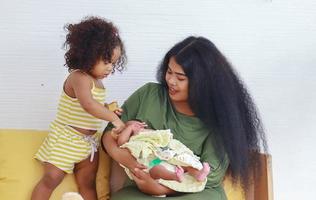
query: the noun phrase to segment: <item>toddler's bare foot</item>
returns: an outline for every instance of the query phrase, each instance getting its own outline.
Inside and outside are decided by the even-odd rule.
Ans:
[[[203,163],[203,167],[199,172],[201,173],[199,173],[194,177],[199,181],[204,181],[205,177],[206,178],[210,171],[210,167],[208,163],[206,162]]]
[[[177,179],[178,182],[182,182],[183,180],[184,169],[182,167],[176,166],[175,172]]]

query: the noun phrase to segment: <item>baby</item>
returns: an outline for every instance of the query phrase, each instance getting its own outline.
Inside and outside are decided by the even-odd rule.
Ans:
[[[163,181],[163,180],[181,183],[185,180],[185,177],[192,176],[189,182],[200,185],[196,191],[187,191],[187,187],[181,188],[171,188],[177,191],[184,192],[197,192],[204,188],[210,169],[209,163],[201,163],[196,155],[182,143],[172,138],[173,136],[170,130],[156,130],[146,129],[146,125],[144,122],[134,121],[128,121],[125,128],[117,137],[117,142],[120,147],[129,149],[132,155],[136,158],[138,162],[147,166],[148,172],[152,178]]]

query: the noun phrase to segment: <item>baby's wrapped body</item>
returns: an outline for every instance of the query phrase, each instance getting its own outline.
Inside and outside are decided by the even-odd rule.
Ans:
[[[146,166],[147,166],[148,170],[158,164],[164,166],[168,170],[174,172],[176,171],[177,166],[188,167],[192,167],[200,171],[203,167],[202,163],[199,161],[199,157],[195,155],[192,151],[183,144],[174,138],[170,130],[146,130],[141,132],[137,135],[132,136],[129,141],[120,147],[129,149],[132,155],[136,158],[138,162]],[[182,181],[180,182],[174,180],[170,180],[158,179],[159,183],[173,190],[180,192],[198,192],[203,190],[207,181],[207,177],[203,181],[199,181],[188,173],[184,173]],[[130,179],[132,179],[129,169],[123,166],[126,172]]]

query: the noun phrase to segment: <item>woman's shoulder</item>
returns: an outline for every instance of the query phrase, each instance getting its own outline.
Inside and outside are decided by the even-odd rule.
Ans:
[[[161,103],[165,98],[166,95],[164,87],[160,84],[158,83],[150,82],[145,84],[139,88],[129,97],[127,101],[135,103],[136,102],[141,102],[141,104],[149,104],[147,105],[156,104],[157,102],[157,101]]]
[[[158,83],[153,82],[149,82],[145,84],[140,88],[154,89],[158,89],[162,88],[162,85]]]
[[[163,86],[161,84],[152,82],[148,82],[150,83],[147,83],[140,87],[136,92],[136,93],[146,95],[144,94],[151,95],[156,95],[162,92],[163,90]]]

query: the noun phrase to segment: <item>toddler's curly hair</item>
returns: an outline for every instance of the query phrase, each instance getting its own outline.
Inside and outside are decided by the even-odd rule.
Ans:
[[[111,62],[113,51],[116,47],[120,47],[121,51],[121,55],[117,62],[113,65],[113,72],[116,70],[121,71],[125,68],[126,58],[125,49],[122,41],[119,35],[118,30],[112,23],[103,18],[93,16],[89,17],[85,17],[80,23],[74,24],[66,24],[64,28],[68,33],[66,36],[66,40],[64,44],[64,47],[67,51],[64,56],[66,61],[65,65],[68,69],[70,71],[77,69],[87,72],[89,72],[96,63],[101,59],[106,63]]]

